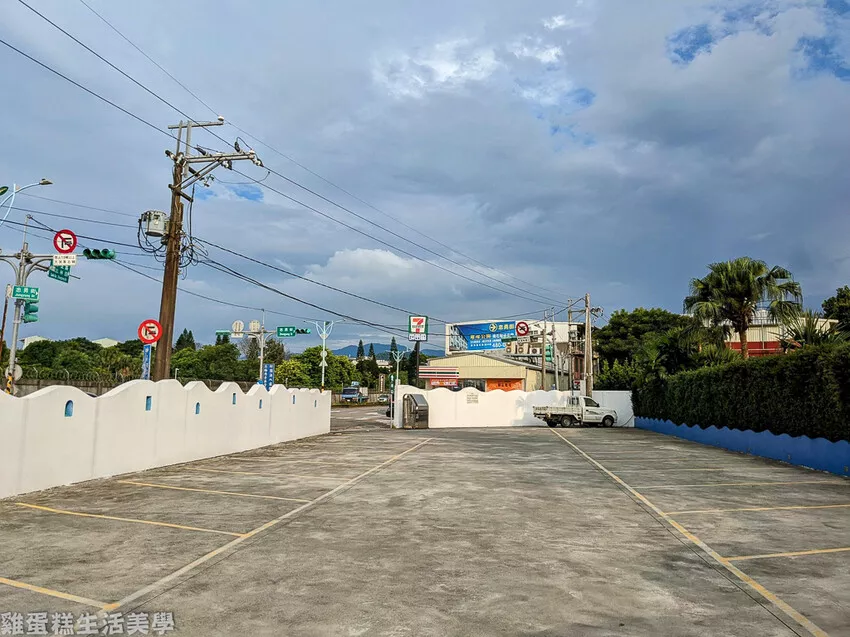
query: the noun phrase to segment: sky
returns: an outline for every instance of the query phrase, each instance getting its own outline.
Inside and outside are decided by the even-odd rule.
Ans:
[[[94,0],[26,0],[32,6],[151,91],[138,87],[16,0],[5,3],[1,39],[154,126],[150,127],[1,44],[3,148],[0,154],[0,185],[29,184],[45,176],[55,183],[19,194],[0,233],[3,254],[20,249],[26,214],[33,215],[32,227],[72,228],[87,247],[114,247],[122,264],[81,260],[69,285],[34,274],[29,283],[41,287],[40,322],[23,326],[20,335],[132,339],[141,320],[158,316],[160,295],[159,279],[162,265],[137,246],[137,218],[146,210],[169,210],[172,163],[163,152],[175,145],[165,129],[187,115],[199,121],[224,116],[226,125],[193,135],[193,143],[222,152],[237,137],[279,175],[244,161],[233,166],[246,176],[218,168],[210,188],[197,187],[191,233],[256,261],[209,248],[208,257],[310,306],[197,263],[180,280],[175,331],[189,328],[204,343],[235,320],[265,319],[268,328],[349,316],[375,325],[346,322],[335,326],[329,345],[389,340],[393,331],[405,332],[408,313],[431,316],[431,345],[442,346],[440,322],[532,316],[586,294],[608,314],[619,308],[660,307],[679,312],[691,278],[703,276],[709,263],[746,255],[789,268],[801,283],[806,305],[813,307],[850,280],[850,178],[850,1],[538,0],[531,4],[496,0],[369,3],[185,0],[176,16],[171,2],[117,3]],[[51,254],[50,230],[30,233],[31,251]],[[265,264],[396,308],[377,305],[269,268]],[[295,350],[319,343],[315,334],[286,341]],[[165,73],[93,13],[91,8],[177,80]],[[188,291],[251,309],[238,308],[193,296]]]

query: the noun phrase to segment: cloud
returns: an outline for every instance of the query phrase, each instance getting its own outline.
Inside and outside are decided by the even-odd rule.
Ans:
[[[364,221],[272,174],[265,183],[372,237],[362,235],[235,174],[219,170],[210,189],[196,188],[192,217],[194,235],[230,248],[236,255],[210,248],[212,258],[307,302],[383,325],[404,325],[407,313],[356,300],[265,267],[268,263],[404,309],[448,320],[478,319],[533,311],[590,292],[594,304],[607,308],[655,306],[679,309],[690,278],[702,274],[706,263],[747,254],[792,269],[809,299],[822,298],[850,280],[847,165],[850,161],[850,84],[844,74],[850,57],[850,15],[846,0],[671,0],[513,3],[506,0],[416,3],[378,0],[370,13],[342,0],[287,6],[266,0],[261,21],[232,4],[214,0],[208,13],[196,15],[192,33],[160,19],[167,2],[103,5],[106,18],[213,107],[211,112],[90,15],[74,3],[46,0],[38,8],[193,118],[223,116],[275,148],[250,141],[268,166],[364,217]],[[140,211],[169,208],[170,163],[162,152],[175,142],[4,49],[0,54],[9,91],[3,98],[6,144],[17,152],[0,157],[0,183],[50,177],[50,196],[130,216],[21,197],[16,204],[47,213],[77,215],[88,223],[67,221],[105,245],[120,245],[119,258],[158,278],[162,265],[134,247]],[[54,337],[111,335],[131,339],[140,319],[158,314],[160,285],[119,267],[95,262],[78,265],[81,279],[64,286],[43,278],[39,333]],[[184,117],[131,84],[14,2],[3,18],[9,41],[163,129]],[[180,286],[239,305],[289,314],[282,322],[329,318],[333,315],[200,265],[192,267]],[[218,304],[180,293],[176,325],[210,342],[220,326],[259,317],[259,311]],[[192,137],[207,148],[224,148],[241,132],[228,125]],[[0,226],[0,248],[9,253],[21,247],[19,227]],[[343,323],[333,338],[356,341],[358,333],[386,334],[377,328]],[[252,46],[218,51],[233,33],[250,33]],[[50,251],[50,239],[31,235],[33,249]],[[239,169],[260,180],[266,172],[247,164]],[[14,209],[9,219],[23,223],[25,213]],[[57,219],[31,212],[43,224]],[[107,160],[91,163],[105,147]]]

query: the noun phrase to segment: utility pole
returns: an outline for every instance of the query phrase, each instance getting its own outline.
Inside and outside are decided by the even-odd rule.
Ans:
[[[7,256],[0,254],[0,260],[4,260],[11,265],[15,273],[15,286],[26,286],[29,275],[35,270],[48,271],[48,267],[41,264],[48,262],[52,263],[53,255],[41,255],[30,253],[26,238],[26,232],[29,220],[27,215],[24,231],[24,235],[21,252]],[[4,391],[10,394],[14,393],[14,375],[15,371],[19,328],[22,321],[22,310],[27,302],[19,298],[14,300],[14,307],[12,329],[12,337],[10,347],[10,355]]]
[[[557,348],[557,337],[555,317],[555,313],[553,308],[552,342],[553,352],[552,358],[553,358],[555,385],[555,391],[560,391],[559,368],[559,363],[560,359]]]
[[[591,314],[590,293],[585,294],[585,340],[584,355],[585,383],[586,387],[585,392],[585,396],[592,397],[593,387],[593,370],[592,347],[591,322]]]
[[[261,320],[260,333],[258,337],[259,341],[259,379],[263,379],[264,363],[264,355],[266,331],[264,325],[265,310],[261,310]]]
[[[574,381],[573,374],[573,352],[572,345],[573,341],[572,336],[572,312],[573,300],[568,298],[568,348],[567,352],[568,378],[570,395],[573,395],[573,385]]]
[[[193,128],[204,128],[224,125],[224,118],[220,116],[216,122],[197,122],[192,120],[169,126],[169,130],[177,130],[177,143],[175,152],[165,151],[174,164],[172,182],[169,186],[172,193],[170,214],[165,237],[166,250],[159,319],[163,329],[152,374],[155,381],[169,379],[174,332],[174,320],[176,307],[177,287],[184,247],[183,216],[183,198],[192,204],[193,200],[187,189],[198,181],[207,184],[214,169],[219,166],[230,169],[234,160],[250,160],[257,165],[263,165],[253,150],[242,151],[237,141],[234,145],[235,153],[211,153],[196,146],[199,155],[192,156],[191,135]],[[200,170],[193,168],[191,164],[201,164]],[[186,133],[184,142],[183,137],[184,128]]]
[[[11,297],[12,292],[12,288],[11,284],[7,284],[4,296],[4,305],[2,317],[2,322],[0,322],[0,362],[2,362],[3,355],[5,344],[5,330],[7,318],[9,298]]]
[[[540,354],[541,352],[541,390],[546,391],[546,372],[545,359],[547,339],[547,310],[543,310],[543,324],[542,339]]]

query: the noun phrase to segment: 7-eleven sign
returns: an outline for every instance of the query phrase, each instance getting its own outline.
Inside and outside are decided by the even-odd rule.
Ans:
[[[408,341],[419,341],[423,342],[427,341],[428,327],[428,317],[422,316],[410,316],[409,320]]]

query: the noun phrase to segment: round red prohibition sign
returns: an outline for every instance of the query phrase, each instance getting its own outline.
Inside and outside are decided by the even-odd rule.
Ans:
[[[63,254],[67,254],[73,252],[77,245],[77,237],[73,232],[67,229],[63,229],[56,233],[53,240],[54,246],[57,252]]]
[[[141,323],[138,329],[138,335],[143,344],[154,344],[159,340],[162,334],[162,326],[157,320],[149,319]]]
[[[529,327],[527,323],[521,321],[516,324],[516,332],[518,336],[524,336],[528,335],[529,331]]]

